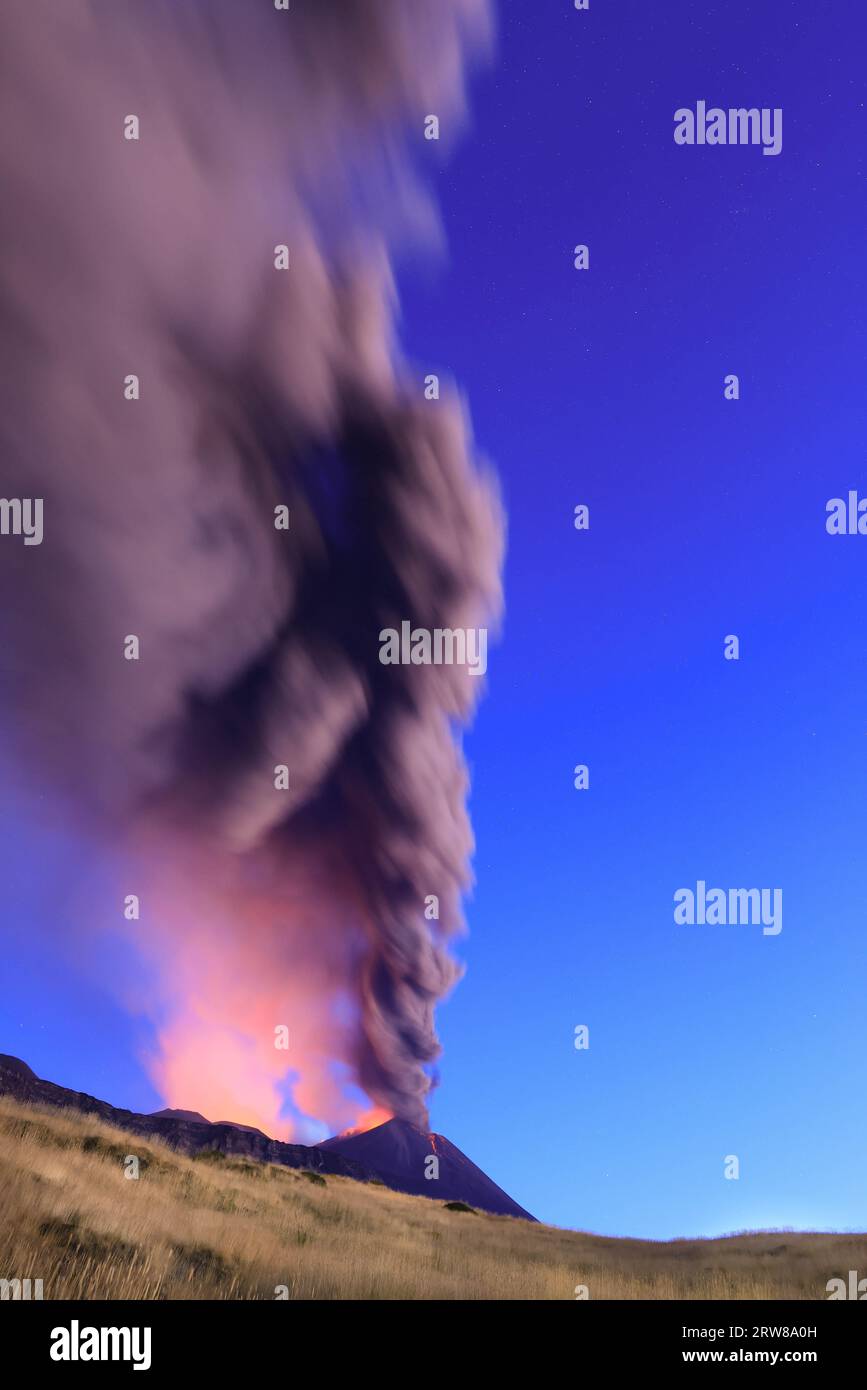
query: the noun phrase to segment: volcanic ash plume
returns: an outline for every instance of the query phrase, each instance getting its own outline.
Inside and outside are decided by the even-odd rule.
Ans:
[[[12,0],[0,19],[3,325],[0,418],[3,498],[44,498],[43,544],[0,537],[5,664],[4,721],[20,767],[54,788],[102,855],[117,863],[119,891],[140,896],[141,920],[119,923],[141,950],[140,969],[117,984],[130,1006],[150,1016],[160,1037],[153,1071],[169,1103],[275,1129],[288,1082],[296,1111],[333,1125],[353,1122],[366,1101],[422,1125],[436,1043],[433,1010],[457,976],[446,942],[459,926],[471,839],[465,808],[466,777],[454,729],[469,716],[479,683],[459,665],[381,665],[379,632],[387,628],[477,628],[498,616],[502,521],[492,481],[471,462],[464,418],[455,399],[426,400],[421,375],[401,368],[391,339],[392,287],[385,233],[424,217],[403,150],[431,112],[453,125],[461,109],[463,56],[487,37],[487,0],[294,0],[287,12],[264,0],[26,0]],[[274,1047],[284,1025],[289,1049]]]

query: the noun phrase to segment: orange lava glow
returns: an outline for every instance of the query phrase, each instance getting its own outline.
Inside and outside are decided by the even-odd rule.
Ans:
[[[231,1121],[256,1127],[270,1137],[308,1143],[351,1128],[360,1133],[392,1118],[388,1111],[348,1093],[357,1087],[354,1064],[358,1025],[350,1007],[364,942],[360,934],[357,955],[346,944],[353,941],[345,915],[338,921],[321,906],[327,899],[310,880],[308,863],[300,865],[290,901],[272,893],[266,864],[258,880],[241,879],[230,858],[190,857],[174,848],[161,856],[160,873],[147,887],[151,923],[138,942],[147,967],[130,1006],[155,1020],[157,1046],[145,1060],[155,1085],[167,1106],[201,1111],[210,1121]],[[288,1107],[301,1113],[300,1121],[286,1114]]]
[[[374,1106],[362,1114],[352,1127],[342,1132],[341,1137],[349,1137],[367,1132],[384,1124],[393,1118],[392,1113],[383,1107]]]

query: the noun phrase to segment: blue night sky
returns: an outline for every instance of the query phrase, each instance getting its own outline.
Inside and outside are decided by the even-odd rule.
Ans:
[[[865,193],[867,16],[857,0],[786,6],[740,0],[593,0],[586,14],[566,0],[504,0],[496,60],[472,81],[472,118],[458,141],[423,146],[448,248],[440,260],[399,264],[403,342],[418,371],[452,374],[467,397],[479,450],[497,465],[509,518],[505,630],[489,654],[488,689],[467,743],[477,848],[463,981],[439,1014],[444,1054],[431,1122],[543,1221],[611,1234],[664,1238],[770,1226],[867,1230],[867,1057],[864,1046],[867,741],[864,623],[867,538],[826,534],[826,501],[867,487]],[[139,1062],[142,1029],[91,976],[69,989],[70,966],[40,939],[39,914],[72,912],[54,871],[77,856],[72,837],[32,843],[14,787],[7,786],[0,869],[11,906],[0,1049],[21,1055],[40,1075],[139,1110],[160,1104]],[[677,147],[672,138],[676,108],[707,105],[783,108],[783,152],[766,158],[758,147]],[[672,894],[702,878],[711,886],[782,888],[783,932],[764,937],[760,926],[675,926]],[[590,271],[573,269],[575,244],[590,245]],[[38,894],[31,883],[33,861],[53,866]],[[740,375],[741,400],[723,399],[726,374]],[[725,635],[740,636],[740,661],[723,659]],[[575,764],[590,766],[590,790],[573,789]],[[590,506],[590,531],[572,526],[577,503]],[[724,1180],[725,1156],[739,1156],[740,1180]],[[589,1050],[572,1046],[578,1024],[590,1028]]]

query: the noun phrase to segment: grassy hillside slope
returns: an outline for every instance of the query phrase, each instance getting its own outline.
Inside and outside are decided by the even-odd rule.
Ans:
[[[286,1286],[291,1299],[574,1299],[576,1285],[587,1285],[591,1298],[824,1298],[827,1279],[867,1267],[867,1236],[761,1233],[704,1241],[649,1242],[598,1237],[507,1218],[447,1209],[444,1204],[353,1181],[214,1156],[183,1157],[157,1142],[145,1142],[81,1113],[22,1105],[0,1097],[0,1278],[43,1279],[45,1298],[275,1299],[277,1286]],[[128,1154],[141,1160],[138,1180],[123,1176]]]

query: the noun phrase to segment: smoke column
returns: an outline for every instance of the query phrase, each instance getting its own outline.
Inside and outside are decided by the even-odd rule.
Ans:
[[[425,400],[421,373],[402,366],[392,338],[394,299],[387,244],[397,228],[423,225],[426,213],[405,152],[432,112],[453,126],[461,111],[464,58],[489,38],[486,0],[293,0],[287,12],[267,0],[10,0],[0,20],[3,364],[0,379],[0,488],[3,498],[44,498],[43,544],[1,536],[4,737],[24,775],[49,782],[55,800],[117,869],[118,899],[105,907],[106,922],[135,938],[142,969],[116,987],[157,1029],[151,1071],[169,1103],[276,1129],[288,1082],[296,1111],[336,1127],[358,1119],[357,1087],[380,1109],[425,1125],[431,1065],[438,1052],[433,1009],[457,978],[448,942],[459,929],[471,842],[458,729],[470,716],[480,682],[459,666],[382,666],[378,633],[388,627],[471,628],[497,620],[503,525],[494,483],[476,463],[457,399]],[[121,922],[125,893],[140,895],[141,920]],[[275,269],[275,246],[289,247],[289,270]],[[288,1028],[289,1051],[275,1048],[275,1027]],[[125,398],[128,375],[139,377],[140,399]],[[124,659],[129,635],[139,638],[139,660]],[[123,136],[130,114],[141,123],[137,141]],[[275,787],[275,766],[288,767],[288,789]],[[289,530],[275,528],[275,508],[286,506]],[[424,916],[428,896],[439,898],[439,918]]]

